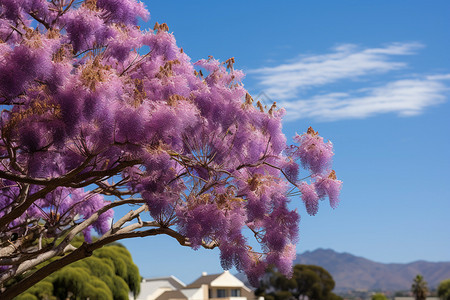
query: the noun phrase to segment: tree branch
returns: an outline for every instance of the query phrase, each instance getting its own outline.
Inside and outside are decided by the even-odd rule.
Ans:
[[[93,253],[88,244],[84,243],[80,247],[67,255],[56,261],[54,261],[36,271],[19,282],[8,288],[4,291],[0,293],[0,298],[6,300],[12,299],[20,294],[44,278],[63,267],[68,265],[74,262],[89,256]]]
[[[48,30],[50,29],[50,25],[46,22],[40,18],[38,17],[37,16],[34,12],[29,12],[29,15],[33,18],[40,23]]]

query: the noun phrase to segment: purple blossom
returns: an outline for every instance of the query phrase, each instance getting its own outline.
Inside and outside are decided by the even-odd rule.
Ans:
[[[271,145],[274,153],[277,154],[279,153],[286,148],[286,138],[284,134],[282,132],[282,126],[280,121],[281,119],[281,114],[279,117],[271,116],[267,116],[266,124],[266,128],[269,134],[271,141]]]
[[[100,195],[96,194],[93,195],[89,194],[83,195],[82,193],[77,196],[79,197],[83,197],[84,201],[77,202],[81,204],[76,206],[76,211],[85,219],[89,218],[93,214],[97,212],[106,205],[109,203]],[[91,225],[99,234],[103,234],[109,230],[111,225],[111,220],[114,214],[113,210],[107,210],[101,214],[97,220]]]
[[[219,243],[221,264],[224,269],[229,269],[234,266],[240,271],[246,270],[249,264],[247,242],[240,229],[236,224],[244,224],[245,218],[245,212],[241,209],[237,208],[229,212],[226,226],[223,230],[225,231],[224,234],[218,236],[220,245]]]
[[[210,236],[220,235],[227,222],[221,210],[219,210],[215,204],[200,204],[195,207],[188,209],[180,209],[177,211],[178,221],[178,225],[182,234],[188,237],[194,249],[198,249],[202,243],[202,240]],[[197,199],[192,201],[198,201]]]
[[[52,177],[60,175],[65,173],[64,165],[61,165],[61,161],[60,156],[55,154],[44,151],[38,151],[40,152],[31,153],[28,158],[28,166],[29,174],[32,176],[44,178],[47,177]],[[48,163],[44,164],[41,162],[48,161]]]
[[[259,286],[259,279],[264,275],[266,270],[268,266],[267,262],[257,259],[259,258],[254,258],[249,266],[249,267],[246,268],[245,272],[249,281],[250,284],[255,287]]]
[[[93,47],[96,45],[101,45],[112,35],[112,31],[105,26],[102,19],[93,12],[82,6],[76,10],[70,11],[64,15],[62,20],[65,24],[65,28],[67,32],[67,36],[73,47],[74,52],[79,52]]]
[[[43,80],[51,68],[51,64],[46,52],[47,51],[36,51],[24,45],[16,46],[16,47],[8,53],[6,53],[4,59],[0,60],[0,93],[12,98],[23,92],[31,83],[32,80],[37,79]]]
[[[149,17],[149,12],[145,8],[143,3],[131,0],[97,0],[97,7],[103,9],[107,12],[107,17],[110,22],[119,22],[127,24],[137,24],[137,17],[141,17],[145,21],[147,21]]]
[[[339,197],[342,184],[342,181],[336,179],[336,175],[334,170],[329,173],[328,177],[323,177],[319,175],[315,177],[315,181],[314,185],[316,190],[319,197],[320,198],[327,196],[329,197],[330,205],[332,208],[336,208],[339,203]]]
[[[92,232],[93,226],[91,226],[93,225],[89,226],[85,229],[84,229],[82,233],[83,233],[84,240],[89,243],[93,242],[92,241]]]
[[[279,252],[272,252],[267,256],[267,260],[268,264],[273,265],[277,268],[278,271],[287,277],[291,277],[293,271],[292,264],[296,256],[296,248],[294,244],[288,244]]]
[[[145,141],[145,118],[144,120],[145,112],[143,111],[137,110],[130,107],[122,107],[121,113],[117,115],[116,120],[116,126],[117,128],[115,136],[115,141],[123,143],[127,142],[136,143],[140,141]]]
[[[13,44],[18,42],[21,38],[20,34],[11,28],[12,24],[11,20],[5,19],[1,18],[3,19],[0,19],[0,39],[6,42],[0,44],[0,55],[5,55],[2,53],[5,53],[8,49],[9,51],[9,45],[6,43],[10,43]]]
[[[283,167],[282,168],[287,177],[287,179],[291,181],[292,182],[296,182],[299,172],[299,165],[292,160],[287,160],[289,161],[285,162]]]
[[[316,132],[310,127],[307,133],[300,136],[298,135],[293,139],[299,144],[298,148],[294,152],[295,157],[299,157],[302,165],[304,168],[309,169],[315,174],[319,174],[328,168],[331,162],[331,159],[334,154],[332,144],[331,142],[324,143],[323,138],[319,136],[317,132]]]
[[[247,201],[246,206],[248,218],[248,221],[251,222],[258,219],[262,219],[267,212],[268,212],[270,200],[268,195],[264,194],[260,196],[259,196],[252,192],[247,193]]]
[[[159,56],[163,56],[169,61],[176,60],[178,57],[180,52],[178,47],[176,46],[176,42],[174,36],[166,32],[160,31],[156,34],[147,34],[143,36],[142,43],[148,46],[152,49],[152,53],[155,57]]]
[[[145,125],[146,129],[150,132],[155,136],[159,138],[166,138],[171,136],[177,131],[173,130],[178,127],[179,121],[176,117],[175,111],[169,107],[165,105],[158,105],[157,109],[153,112],[150,121]]]
[[[311,215],[315,215],[318,211],[319,205],[319,197],[313,184],[310,185],[303,181],[299,184],[299,189],[301,193],[301,197],[306,207],[307,213]]]
[[[0,3],[0,10],[2,18],[7,18],[11,20],[15,20],[19,18],[19,17],[23,12],[23,2],[25,1],[9,0],[2,0]]]
[[[28,152],[35,152],[41,149],[45,144],[43,139],[41,127],[40,126],[39,128],[37,124],[29,124],[28,126],[21,128],[20,138],[20,142],[23,146],[23,149]]]
[[[176,200],[175,195],[168,192],[158,193],[152,193],[145,191],[142,194],[143,199],[146,200],[150,214],[153,218],[157,220],[161,219],[165,215],[163,214],[170,213],[173,209],[174,204],[175,206]]]
[[[112,223],[112,219],[114,215],[114,210],[110,209],[100,215],[98,219],[93,223],[93,227],[96,231],[97,233],[101,235],[105,234],[108,230],[110,230]]]
[[[83,90],[75,90],[69,87],[65,90],[60,92],[59,94],[55,95],[58,103],[61,109],[62,119],[65,125],[65,130],[66,134],[70,136],[74,134],[78,124],[80,120],[81,106],[81,101],[78,100],[78,97],[83,97],[84,95]]]

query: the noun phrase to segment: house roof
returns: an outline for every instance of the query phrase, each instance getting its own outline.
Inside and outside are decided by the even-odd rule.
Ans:
[[[173,276],[163,277],[143,279],[141,283],[141,293],[137,296],[136,300],[141,300],[154,299],[156,298],[166,291],[175,290],[179,290],[185,288],[185,284],[175,277]]]
[[[212,274],[210,275],[204,275],[200,277],[186,287],[187,288],[198,288],[202,286],[203,284],[207,284],[208,285],[217,278],[223,274]]]
[[[186,288],[185,287],[186,285],[180,280],[174,276],[171,276],[167,277],[159,277],[143,279],[143,282],[147,283],[158,282],[167,282],[171,285],[176,289]]]
[[[187,299],[187,298],[180,290],[177,290],[173,291],[167,291],[161,294],[158,298],[158,300],[162,300],[177,299]]]

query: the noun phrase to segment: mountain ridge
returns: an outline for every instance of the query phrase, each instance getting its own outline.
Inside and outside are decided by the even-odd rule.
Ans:
[[[450,277],[450,262],[431,262],[423,260],[419,260],[408,263],[382,263],[373,261],[369,259],[351,254],[346,252],[340,253],[330,249],[319,248],[313,251],[306,251],[298,255],[293,264],[308,264],[321,266],[327,270],[333,277],[336,283],[335,291],[340,292],[355,290],[371,290],[390,291],[409,290],[413,279],[417,274],[421,274],[428,283],[429,288],[436,288],[439,282]]]

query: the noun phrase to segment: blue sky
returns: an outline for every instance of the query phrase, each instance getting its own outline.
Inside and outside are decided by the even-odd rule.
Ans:
[[[246,71],[245,85],[252,95],[269,104],[273,101],[286,108],[287,115],[282,127],[288,138],[305,131],[310,125],[322,135],[333,142],[335,149],[334,169],[344,182],[340,206],[334,210],[323,201],[317,216],[307,216],[300,199],[292,199],[292,204],[301,213],[299,253],[318,248],[331,248],[340,252],[347,252],[381,262],[450,261],[450,194],[449,190],[450,144],[450,2],[446,0],[425,1],[367,0],[330,1],[145,1],[152,17],[145,27],[153,27],[154,22],[167,22],[178,43],[194,61],[211,55],[222,60],[235,56],[235,67]],[[175,241],[163,236],[125,241],[144,277],[173,275],[188,283],[204,272],[216,273],[221,271],[218,251],[193,250],[179,246]]]

